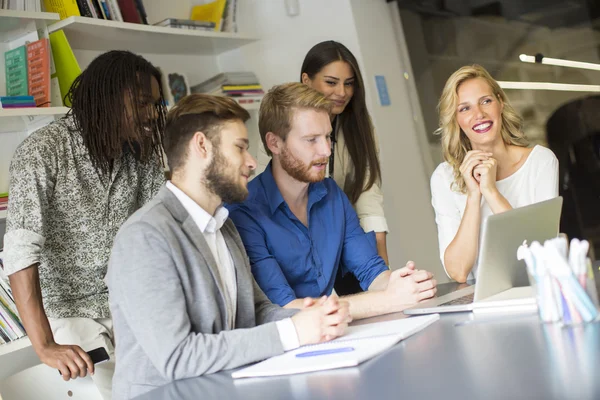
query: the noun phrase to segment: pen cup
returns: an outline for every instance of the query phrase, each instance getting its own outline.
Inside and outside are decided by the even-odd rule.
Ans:
[[[535,296],[538,309],[538,314],[542,322],[548,323],[560,321],[560,313],[553,294],[553,287],[554,283],[550,274],[547,273],[542,275],[533,275],[528,271],[529,282]]]

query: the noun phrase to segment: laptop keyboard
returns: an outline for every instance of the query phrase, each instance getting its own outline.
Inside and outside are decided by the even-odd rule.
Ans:
[[[440,306],[459,305],[468,304],[472,303],[474,299],[474,293],[468,295],[440,304],[438,305]]]

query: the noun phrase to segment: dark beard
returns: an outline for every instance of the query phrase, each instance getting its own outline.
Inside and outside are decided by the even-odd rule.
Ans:
[[[225,172],[228,165],[226,158],[221,153],[219,148],[215,147],[214,157],[210,165],[208,166],[204,180],[204,183],[208,190],[220,197],[223,202],[230,204],[243,202],[248,197],[248,189],[236,182],[232,178],[228,177]]]
[[[300,182],[309,183],[315,183],[324,180],[325,176],[325,171],[321,174],[317,175],[316,177],[310,174],[310,170],[313,165],[312,162],[308,167],[295,157],[284,147],[280,159],[280,163],[285,172],[289,175],[294,179]]]

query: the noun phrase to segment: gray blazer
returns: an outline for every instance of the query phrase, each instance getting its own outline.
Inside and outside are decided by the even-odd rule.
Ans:
[[[257,285],[251,273],[249,261],[236,228],[229,218],[221,229],[235,266],[238,292],[235,329],[228,325],[227,309],[225,305],[224,292],[216,262],[201,232],[189,214],[170,190],[163,185],[156,197],[130,217],[117,234],[110,259],[106,281],[109,291],[109,302],[114,324],[116,348],[116,368],[113,380],[113,399],[128,399],[175,380],[198,376],[236,367],[284,353],[275,321],[291,316],[298,310],[285,310],[271,303]]]

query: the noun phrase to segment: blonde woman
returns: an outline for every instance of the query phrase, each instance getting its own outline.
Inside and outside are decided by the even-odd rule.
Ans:
[[[475,277],[480,229],[481,224],[487,216],[552,198],[558,196],[558,161],[552,151],[539,145],[531,147],[522,129],[522,119],[511,106],[503,90],[483,67],[475,65],[460,68],[447,80],[438,107],[443,151],[445,162],[438,166],[431,177],[432,204],[435,210],[441,260],[446,272],[451,279],[462,282]]]

